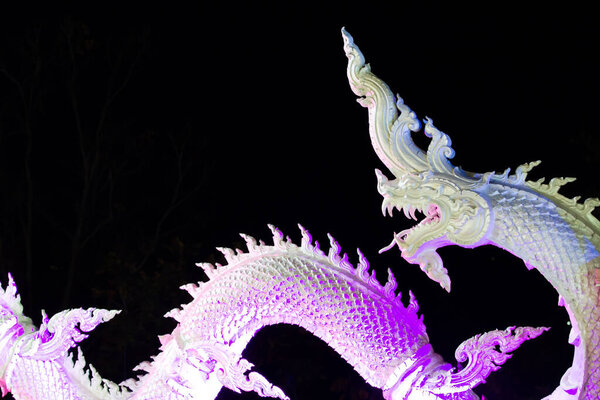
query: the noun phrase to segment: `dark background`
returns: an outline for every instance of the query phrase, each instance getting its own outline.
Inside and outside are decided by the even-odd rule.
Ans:
[[[82,345],[87,359],[107,378],[118,382],[132,376],[131,369],[157,352],[157,335],[171,331],[175,324],[161,315],[189,299],[178,286],[205,278],[195,261],[224,262],[214,246],[242,247],[239,231],[269,241],[268,223],[274,224],[299,243],[298,222],[323,244],[330,232],[356,262],[355,248],[360,247],[382,279],[390,266],[404,295],[411,289],[420,303],[433,347],[452,363],[454,348],[475,334],[512,325],[551,326],[552,330],[518,350],[510,361],[476,390],[490,399],[535,399],[551,393],[571,361],[566,312],[557,306],[557,294],[537,271],[527,271],[521,260],[494,248],[440,250],[452,280],[452,294],[447,294],[414,266],[402,260],[397,250],[379,255],[376,251],[390,242],[392,234],[412,224],[401,217],[383,218],[373,169],[385,169],[370,147],[366,110],[358,105],[348,85],[340,28],[345,25],[376,72],[422,118],[429,115],[453,140],[456,164],[477,172],[514,168],[527,161],[543,160],[530,177],[577,176],[579,180],[563,189],[567,195],[598,196],[598,129],[593,121],[598,105],[598,14],[574,2],[552,6],[511,4],[464,6],[448,3],[374,1],[360,5],[301,2],[203,3],[196,8],[172,5],[128,7],[106,4],[98,7],[2,10],[0,29],[0,274],[13,273],[27,313],[39,325],[41,308],[51,315],[69,307],[98,307],[124,310],[114,320],[99,327]],[[381,391],[369,386],[327,346],[296,328],[278,326],[262,330],[246,349],[245,357],[293,399],[381,399]],[[255,394],[239,395],[224,389],[218,399],[255,399]]]

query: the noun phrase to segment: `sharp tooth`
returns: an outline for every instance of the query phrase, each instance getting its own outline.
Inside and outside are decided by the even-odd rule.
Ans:
[[[411,206],[409,211],[410,215],[411,216],[413,220],[418,221],[418,220],[415,214],[416,212],[416,208]]]
[[[391,202],[389,198],[385,197],[382,203],[382,212],[385,217],[387,212],[388,213],[389,213],[390,205]]]
[[[409,211],[405,206],[402,210],[406,218],[409,219],[411,218]]]

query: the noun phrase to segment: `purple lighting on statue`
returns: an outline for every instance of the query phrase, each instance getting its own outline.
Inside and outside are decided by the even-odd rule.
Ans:
[[[383,286],[360,250],[354,265],[331,235],[325,252],[301,225],[299,246],[275,227],[271,226],[272,245],[242,234],[247,250],[219,248],[226,261],[225,265],[199,263],[209,280],[181,286],[193,298],[190,302],[165,314],[178,322],[172,333],[160,337],[160,352],[134,369],[143,374],[118,385],[102,378],[91,365],[87,366],[78,344],[101,323],[112,319],[119,311],[96,309],[71,309],[43,319],[38,330],[24,314],[16,286],[10,274],[6,288],[0,287],[0,387],[3,394],[10,392],[16,399],[57,400],[97,399],[101,400],[214,399],[223,387],[237,392],[252,391],[264,396],[288,400],[283,390],[262,377],[242,355],[251,338],[263,327],[276,324],[289,324],[301,327],[325,342],[355,369],[367,383],[382,390],[385,400],[478,400],[472,389],[503,365],[523,342],[538,336],[549,328],[511,327],[476,335],[460,344],[454,354],[463,367],[458,370],[433,351],[413,292],[405,304],[390,269]],[[388,249],[398,245],[404,259],[417,265],[432,279],[450,292],[450,278],[436,249],[450,244],[470,248],[486,244],[496,245],[523,259],[528,267],[539,269],[560,293],[559,304],[565,307],[573,323],[569,342],[575,346],[574,362],[549,400],[597,400],[600,396],[600,292],[597,286],[599,271],[600,224],[590,213],[600,200],[590,198],[582,204],[558,194],[558,190],[569,178],[552,179],[549,183],[526,181],[527,174],[537,163],[521,165],[514,174],[470,173],[452,165],[449,160],[454,156],[450,138],[426,119],[423,133],[431,139],[426,151],[418,148],[410,136],[422,126],[415,114],[372,73],[350,35],[343,31],[350,85],[362,105],[369,108],[370,134],[376,153],[394,176],[391,180],[377,170],[378,189],[383,198],[383,214],[401,211],[409,219],[417,220],[417,211],[426,217],[411,228],[396,234]]]
[[[368,383],[382,389],[387,399],[445,398],[448,393],[455,399],[477,399],[471,389],[508,358],[507,353],[514,350],[524,341],[540,334],[544,328],[510,328],[505,331],[495,331],[469,339],[460,346],[460,360],[468,364],[457,374],[430,346],[422,319],[418,314],[418,305],[411,292],[407,306],[401,300],[401,294],[396,294],[396,281],[389,270],[386,285],[380,285],[362,252],[358,252],[358,265],[353,266],[336,241],[330,236],[330,248],[326,254],[303,227],[301,245],[297,246],[272,226],[273,245],[267,245],[243,234],[249,251],[244,252],[221,248],[228,264],[216,267],[210,264],[199,264],[210,278],[208,282],[183,286],[194,298],[189,304],[168,314],[179,322],[173,333],[160,337],[161,351],[152,362],[142,364],[137,368],[147,373],[139,379],[119,386],[99,378],[85,378],[83,355],[79,353],[77,362],[73,363],[68,354],[68,349],[86,337],[81,331],[90,331],[99,323],[112,317],[116,313],[103,310],[68,310],[49,318],[44,315],[42,327],[32,335],[12,338],[24,344],[4,362],[4,369],[9,372],[1,382],[16,396],[34,393],[34,398],[77,398],[77,382],[87,382],[99,398],[142,399],[169,398],[170,393],[186,394],[186,398],[213,399],[223,386],[236,391],[255,391],[262,395],[287,399],[282,390],[268,382],[265,377],[251,370],[252,365],[240,355],[252,337],[264,326],[282,323],[297,325],[319,337],[348,361]],[[46,375],[42,374],[38,385],[29,378],[33,370],[48,370]],[[20,308],[8,309],[2,311],[16,323]],[[59,379],[49,377],[66,370],[70,373]],[[31,354],[37,354],[35,363],[31,361]]]

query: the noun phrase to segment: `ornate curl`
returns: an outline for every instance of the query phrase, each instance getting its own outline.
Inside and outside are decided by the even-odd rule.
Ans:
[[[496,330],[477,335],[461,343],[454,353],[458,362],[468,362],[466,366],[458,372],[442,376],[428,383],[430,391],[434,393],[444,393],[461,392],[472,388],[484,382],[491,373],[498,370],[512,356],[511,352],[515,350],[524,342],[537,337],[551,328],[543,327],[512,327],[502,330]]]

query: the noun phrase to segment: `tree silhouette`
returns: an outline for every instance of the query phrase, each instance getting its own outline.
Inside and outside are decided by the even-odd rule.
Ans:
[[[103,307],[123,310],[121,322],[107,328],[113,340],[91,341],[83,346],[89,348],[96,363],[112,365],[102,373],[119,381],[130,376],[131,368],[157,350],[154,341],[139,341],[140,337],[151,336],[173,328],[160,316],[184,299],[180,293],[171,289],[184,283],[191,250],[199,246],[201,238],[187,239],[186,231],[201,215],[203,209],[199,197],[211,161],[203,156],[204,140],[188,119],[163,130],[144,117],[143,89],[151,86],[151,79],[144,75],[144,65],[153,57],[146,52],[150,33],[143,26],[120,30],[95,31],[82,20],[70,18],[25,26],[8,37],[1,48],[0,147],[1,168],[0,263],[3,273],[12,272],[21,289],[26,314],[35,318],[42,307],[50,314],[68,308],[96,304]],[[59,288],[60,298],[50,299],[46,295],[48,283]],[[123,360],[119,363],[114,363],[115,353]]]

